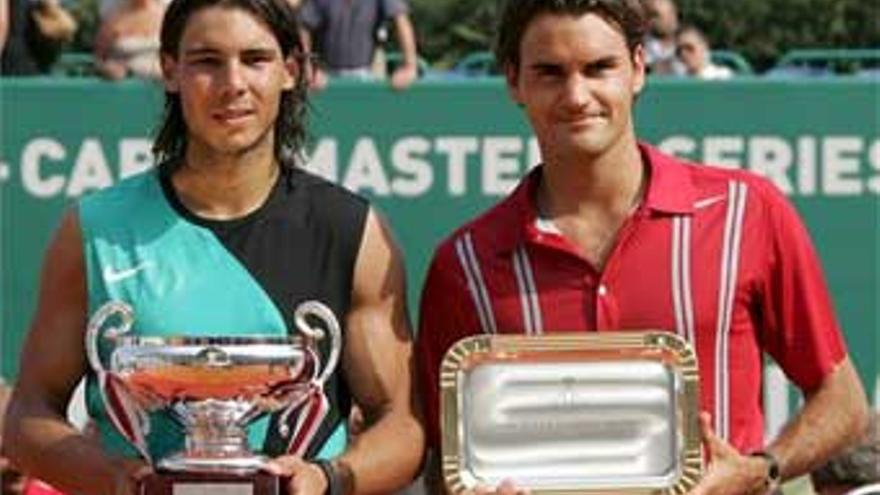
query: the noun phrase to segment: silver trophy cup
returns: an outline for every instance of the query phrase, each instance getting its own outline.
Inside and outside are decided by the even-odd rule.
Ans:
[[[320,302],[308,301],[298,306],[295,313],[297,335],[280,337],[260,336],[201,337],[184,336],[164,337],[135,336],[128,334],[136,317],[129,306],[120,302],[108,302],[92,316],[87,327],[86,346],[89,363],[96,373],[107,412],[117,429],[151,463],[161,471],[225,473],[240,476],[259,471],[267,459],[250,451],[247,444],[246,425],[268,413],[283,411],[277,424],[278,432],[287,443],[289,453],[301,454],[328,409],[322,387],[337,365],[342,341],[339,324],[331,310]],[[148,412],[165,411],[180,424],[185,432],[185,446],[182,451],[163,459],[151,459],[145,440],[150,428]],[[323,364],[317,343],[329,338],[329,352]]]

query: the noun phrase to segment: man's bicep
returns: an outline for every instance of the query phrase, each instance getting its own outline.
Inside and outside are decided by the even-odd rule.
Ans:
[[[390,231],[372,209],[367,219],[364,235],[355,266],[352,296],[352,306],[347,317],[347,326],[343,361],[350,388],[356,401],[364,410],[368,422],[385,408],[409,401],[411,385],[412,365],[411,332],[406,306],[405,276],[402,258]]]
[[[56,409],[63,410],[70,393],[82,376],[86,367],[84,347],[84,333],[87,317],[87,304],[85,270],[79,225],[75,212],[68,211],[46,252],[41,273],[38,303],[21,355],[20,373],[18,383],[23,392],[35,392],[50,400]]]

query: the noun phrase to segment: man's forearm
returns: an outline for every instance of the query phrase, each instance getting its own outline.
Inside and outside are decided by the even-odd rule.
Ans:
[[[5,448],[14,465],[24,473],[47,482],[69,495],[122,495],[126,489],[126,480],[124,462],[107,455],[96,442],[84,436],[59,416],[43,408],[25,407],[13,405],[6,418],[8,422]]]
[[[783,479],[788,479],[808,473],[855,442],[864,431],[867,423],[867,404],[863,388],[850,360],[846,358],[825,380],[817,389],[808,395],[803,409],[783,430],[779,436],[767,449],[778,458]]]
[[[415,478],[421,465],[424,440],[424,431],[415,417],[407,413],[393,413],[384,416],[356,437],[348,450],[338,460],[350,468],[354,479],[353,489],[356,494],[389,493],[407,484]]]

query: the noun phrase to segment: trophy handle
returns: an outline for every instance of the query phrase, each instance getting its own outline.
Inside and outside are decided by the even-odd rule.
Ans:
[[[316,340],[322,340],[326,335],[321,328],[310,325],[306,318],[310,316],[322,321],[329,332],[330,346],[330,352],[327,361],[315,382],[322,385],[336,368],[341,350],[342,342],[341,329],[337,319],[331,309],[321,302],[313,300],[301,303],[296,309],[294,315],[295,324],[298,330],[305,335]]]
[[[106,336],[113,337],[129,332],[135,317],[132,309],[128,304],[117,301],[111,301],[100,307],[92,316],[88,322],[86,333],[85,342],[86,351],[88,360],[92,368],[97,372],[106,372],[99,358],[98,344],[99,334],[105,323],[110,317],[118,314],[121,320],[121,324],[117,327],[111,327],[106,330]]]
[[[147,447],[145,437],[149,432],[150,423],[146,412],[134,406],[129,392],[122,387],[118,379],[105,369],[100,360],[98,340],[107,320],[113,316],[118,315],[121,321],[119,325],[107,328],[104,337],[115,337],[130,331],[134,321],[134,311],[128,304],[118,301],[110,301],[99,308],[88,321],[85,339],[85,345],[88,362],[96,374],[99,392],[107,415],[113,424],[126,440],[128,440],[151,465],[152,460]]]

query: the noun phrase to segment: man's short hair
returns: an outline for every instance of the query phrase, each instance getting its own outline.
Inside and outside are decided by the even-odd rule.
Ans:
[[[518,69],[520,61],[520,49],[522,38],[529,24],[539,15],[547,13],[558,15],[580,16],[589,13],[593,13],[602,17],[621,32],[626,40],[629,49],[632,54],[638,46],[642,44],[647,31],[648,21],[647,10],[642,0],[505,0],[500,18],[494,50],[499,69],[506,70],[507,66]]]

